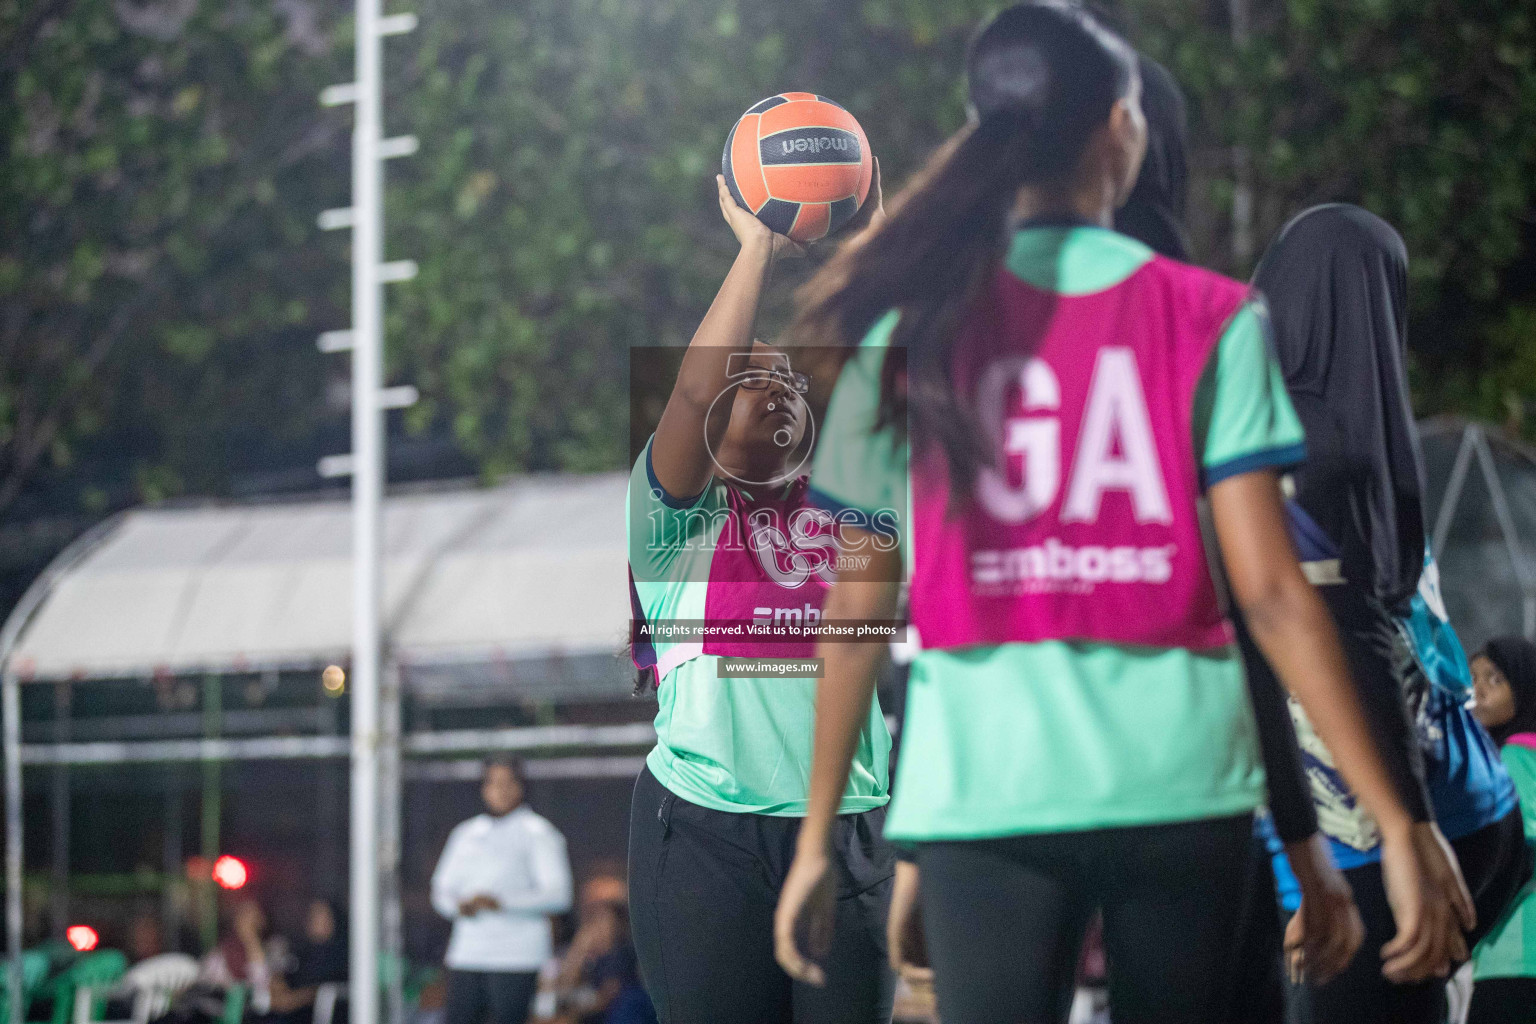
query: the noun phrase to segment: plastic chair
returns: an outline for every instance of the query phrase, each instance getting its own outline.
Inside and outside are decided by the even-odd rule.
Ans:
[[[119,950],[101,950],[83,955],[54,979],[52,985],[54,1003],[51,1024],[87,1024],[92,1020],[99,1020],[105,1008],[105,994],[126,972],[126,956]]]
[[[9,965],[8,960],[0,971],[0,1020],[10,1024],[14,1021],[24,1021],[32,1000],[49,975],[52,963],[49,951],[44,949],[24,950],[22,957],[22,989],[19,1015],[12,1015],[12,1002],[9,991]]]
[[[248,986],[241,984],[232,985],[227,991],[224,1010],[220,1020],[220,1024],[241,1024],[244,1014],[249,993]]]
[[[311,1024],[333,1024],[336,1004],[348,996],[348,985],[344,982],[328,982],[317,987]],[[406,993],[409,1002],[411,976],[409,972],[409,962],[384,950],[379,954],[378,967],[380,988],[387,988],[395,976],[399,975],[402,980],[402,988]]]
[[[47,958],[48,962],[50,975],[61,972],[83,955],[66,941],[62,939],[50,939],[42,942],[35,949]]]
[[[73,1024],[90,1024],[89,1009],[101,995],[131,1000],[131,1016],[125,1020],[109,1022],[104,1024],[144,1024],[167,1011],[175,997],[195,983],[199,975],[199,964],[193,957],[180,953],[168,953],[146,959],[130,968],[108,992],[98,991],[95,986],[82,986],[76,989],[76,1015]],[[85,1020],[80,1017],[83,1010],[86,1014]]]

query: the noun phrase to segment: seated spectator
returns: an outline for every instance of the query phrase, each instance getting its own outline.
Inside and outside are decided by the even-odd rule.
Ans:
[[[558,986],[562,999],[562,1012],[554,1019],[561,1024],[656,1024],[657,1018],[639,977],[637,956],[631,939],[627,907],[623,903],[601,900],[583,905],[582,923],[563,961]]]
[[[142,911],[137,913],[129,920],[123,950],[131,967],[114,987],[108,998],[104,1012],[107,1020],[126,1019],[132,1017],[134,996],[142,988],[154,986],[161,963],[160,959],[165,952],[159,918],[155,914]],[[148,975],[140,966],[148,964]]]
[[[348,948],[343,915],[334,903],[325,899],[315,899],[309,905],[306,916],[304,938],[295,944],[285,972],[271,979],[270,1019],[287,1024],[307,1024],[312,1020],[314,1004],[319,987],[327,983],[346,982],[348,975]],[[338,1008],[337,1024],[344,1020]]]
[[[135,964],[166,952],[161,923],[158,915],[148,912],[141,912],[133,917],[129,924],[125,951],[131,964]]]
[[[598,902],[616,903],[624,906],[628,905],[628,889],[625,877],[626,866],[623,860],[618,858],[600,858],[591,864],[587,872],[587,876],[580,889],[579,906],[585,907]]]
[[[255,900],[246,900],[234,905],[229,930],[202,962],[201,984],[225,991],[238,984],[248,987],[248,1005],[253,1014],[264,1015],[270,1011],[274,967],[280,971],[286,962],[286,950],[282,941],[270,936],[266,914]]]
[[[198,981],[174,1001],[165,1019],[170,1024],[209,1024],[223,1019],[228,995],[238,985],[247,990],[245,1002],[247,1017],[259,1018],[271,1012],[274,975],[284,969],[287,961],[286,948],[280,939],[270,936],[265,911],[253,900],[242,900],[230,911],[228,931],[200,963]]]
[[[190,955],[177,952],[167,952],[138,959],[126,972],[109,995],[104,1018],[112,1021],[137,1020],[156,1021],[172,1011],[177,1000],[195,984],[200,972],[198,961]]]

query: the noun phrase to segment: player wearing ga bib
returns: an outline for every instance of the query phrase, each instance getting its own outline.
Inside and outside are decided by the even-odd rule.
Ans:
[[[1091,334],[1103,311],[1154,299],[1162,305],[1142,323],[1183,325],[1174,340],[1118,332],[1101,343],[1054,344],[1055,327],[1034,354],[961,355],[956,380],[976,382],[981,421],[1003,439],[1012,474],[984,472],[978,483],[978,503],[990,514],[950,525],[943,477],[913,470],[911,619],[922,649],[912,665],[903,749],[887,833],[902,840],[956,839],[1209,818],[1248,811],[1263,802],[1263,774],[1242,668],[1210,582],[1194,506],[1203,487],[1241,472],[1292,465],[1304,455],[1303,436],[1268,349],[1263,306],[1236,284],[1162,258],[1138,242],[1096,226],[1033,226],[1015,234],[998,284],[997,333],[1049,304],[1064,337]],[[903,507],[907,474],[905,446],[874,426],[884,349],[897,320],[891,313],[871,332],[838,381],[812,477],[812,498],[831,511]]]
[[[850,344],[874,330],[837,386],[811,480],[840,525],[838,576],[826,599],[830,621],[887,618],[898,603],[901,550],[910,555],[909,615],[920,649],[912,668],[889,834],[914,841],[917,865],[898,867],[889,933],[903,964],[914,955],[914,898],[921,889],[921,930],[945,1024],[1065,1018],[1084,925],[1101,911],[1115,1018],[1147,1024],[1230,1019],[1254,808],[1262,801],[1261,753],[1243,671],[1207,560],[1199,506],[1204,491],[1233,598],[1264,653],[1344,756],[1343,769],[1384,823],[1392,866],[1423,900],[1432,940],[1445,936],[1451,900],[1421,880],[1446,865],[1441,850],[1420,845],[1372,745],[1323,604],[1304,576],[1286,536],[1276,469],[1301,458],[1302,433],[1266,352],[1263,318],[1242,284],[1155,255],[1106,227],[1133,187],[1148,143],[1135,52],[1079,5],[1039,0],[1004,9],[974,37],[966,60],[972,121],[937,155],[884,227],[838,254],[807,287],[796,333]],[[792,977],[813,981],[819,972],[800,950],[802,926],[823,935],[834,912],[831,826],[879,669],[880,649],[825,641],[808,808],[774,921],[778,961]],[[864,522],[899,495],[910,462],[910,514],[894,548]],[[1444,945],[1405,943],[1393,968],[1444,970]],[[1347,936],[1328,907],[1312,915],[1310,934]]]

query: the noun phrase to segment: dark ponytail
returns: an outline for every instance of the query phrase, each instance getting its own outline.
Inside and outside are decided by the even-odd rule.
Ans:
[[[885,226],[839,252],[804,288],[794,333],[803,344],[855,345],[879,317],[895,307],[901,314],[891,344],[907,348],[907,375],[899,380],[896,360],[886,361],[879,425],[911,430],[915,450],[937,444],[946,456],[955,494],[967,492],[977,471],[991,456],[991,447],[951,379],[950,354],[960,329],[995,273],[1004,245],[1008,216],[1022,186],[1068,189],[1094,132],[1107,121],[1114,103],[1130,91],[1137,75],[1135,53],[1080,7],[1052,0],[1040,0],[1009,7],[979,30],[968,51],[967,69],[972,121],[952,138],[894,202]]]

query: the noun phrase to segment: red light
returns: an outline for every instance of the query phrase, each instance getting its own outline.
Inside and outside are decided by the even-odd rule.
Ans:
[[[223,888],[229,890],[236,890],[245,886],[248,880],[249,874],[246,865],[237,858],[229,855],[225,855],[218,858],[215,862],[212,869],[212,879]]]
[[[99,941],[98,933],[88,925],[73,925],[66,928],[66,940],[74,949],[80,952],[86,952],[95,949]]]

